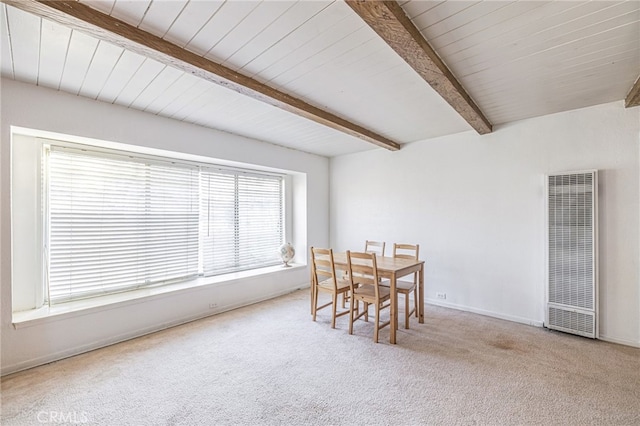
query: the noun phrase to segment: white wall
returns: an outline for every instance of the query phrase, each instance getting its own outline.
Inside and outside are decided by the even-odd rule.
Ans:
[[[408,144],[397,152],[378,150],[332,158],[330,165],[331,243],[335,249],[362,249],[366,239],[421,244],[421,258],[426,260],[425,287],[428,301],[540,326],[544,320],[545,278],[545,239],[544,174],[591,169],[600,169],[599,207],[600,255],[600,338],[640,347],[640,302],[639,257],[640,211],[639,160],[640,108],[625,109],[621,101],[578,110],[532,119],[497,127],[492,134],[481,136],[470,132]],[[446,300],[436,300],[436,292],[446,292]]]
[[[9,80],[1,79],[0,186],[0,298],[1,368],[3,374],[47,362],[210,314],[209,303],[217,303],[220,309],[242,305],[278,295],[308,285],[308,268],[285,270],[260,277],[237,280],[226,285],[208,286],[116,305],[112,308],[36,321],[32,325],[15,329],[12,324],[11,292],[12,282],[11,266],[10,161],[11,156],[10,126],[16,126],[213,158],[299,172],[300,178],[292,190],[294,199],[293,238],[298,253],[296,261],[306,263],[306,248],[310,245],[324,246],[328,244],[328,159],[237,136],[51,90]]]

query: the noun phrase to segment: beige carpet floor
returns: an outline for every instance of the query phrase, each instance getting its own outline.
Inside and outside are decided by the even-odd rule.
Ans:
[[[348,317],[339,317],[336,330],[330,328],[329,310],[322,310],[316,323],[310,321],[308,291],[298,291],[289,295],[8,376],[2,379],[2,425],[75,424],[124,425],[585,425],[640,425],[640,349],[591,340],[473,314],[427,305],[425,325],[413,321],[411,330],[399,330],[397,346],[388,344],[388,328],[381,332],[381,344],[372,343],[372,325],[359,321],[352,336],[348,334]]]

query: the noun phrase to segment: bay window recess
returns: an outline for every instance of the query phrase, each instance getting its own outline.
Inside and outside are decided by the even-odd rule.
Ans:
[[[279,264],[278,249],[284,238],[283,176],[241,170],[217,168],[205,164],[183,163],[157,158],[136,157],[132,154],[95,152],[66,147],[45,146],[43,182],[43,211],[45,283],[47,300],[51,304],[188,280],[201,275],[215,275]]]

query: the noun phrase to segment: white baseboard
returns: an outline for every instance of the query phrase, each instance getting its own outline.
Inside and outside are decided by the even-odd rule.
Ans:
[[[539,327],[543,327],[545,322],[536,320],[514,316],[504,314],[472,307],[444,302],[438,299],[425,299],[425,302],[429,304],[464,311],[478,314],[514,322]]]
[[[466,306],[443,302],[438,299],[426,299],[425,302],[429,304],[478,314],[492,317],[533,326],[538,327],[544,327],[544,322],[530,319],[507,315]],[[600,334],[598,338],[600,340],[632,347],[640,348],[640,342],[636,342],[629,340],[612,337]]]
[[[612,343],[614,343],[637,348],[640,348],[640,342],[636,342],[629,340],[605,336],[606,335],[599,334],[599,335],[598,339],[604,341]]]
[[[289,288],[283,289],[279,291],[233,304],[220,307],[214,310],[209,309],[184,317],[177,318],[151,327],[147,327],[93,342],[47,355],[26,360],[7,366],[3,366],[0,372],[0,377],[38,366],[61,360],[70,357],[139,337],[208,317],[239,308],[247,306],[291,293],[300,289],[305,288],[305,284],[300,284]]]

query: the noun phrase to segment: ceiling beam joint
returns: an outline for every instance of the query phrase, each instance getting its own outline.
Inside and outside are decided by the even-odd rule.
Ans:
[[[625,107],[628,108],[638,106],[640,106],[640,76],[636,79],[635,83],[627,95],[625,101]]]
[[[492,125],[445,64],[407,16],[402,8],[396,1],[365,0],[346,0],[347,4],[401,57],[449,104],[480,134],[491,133]]]

